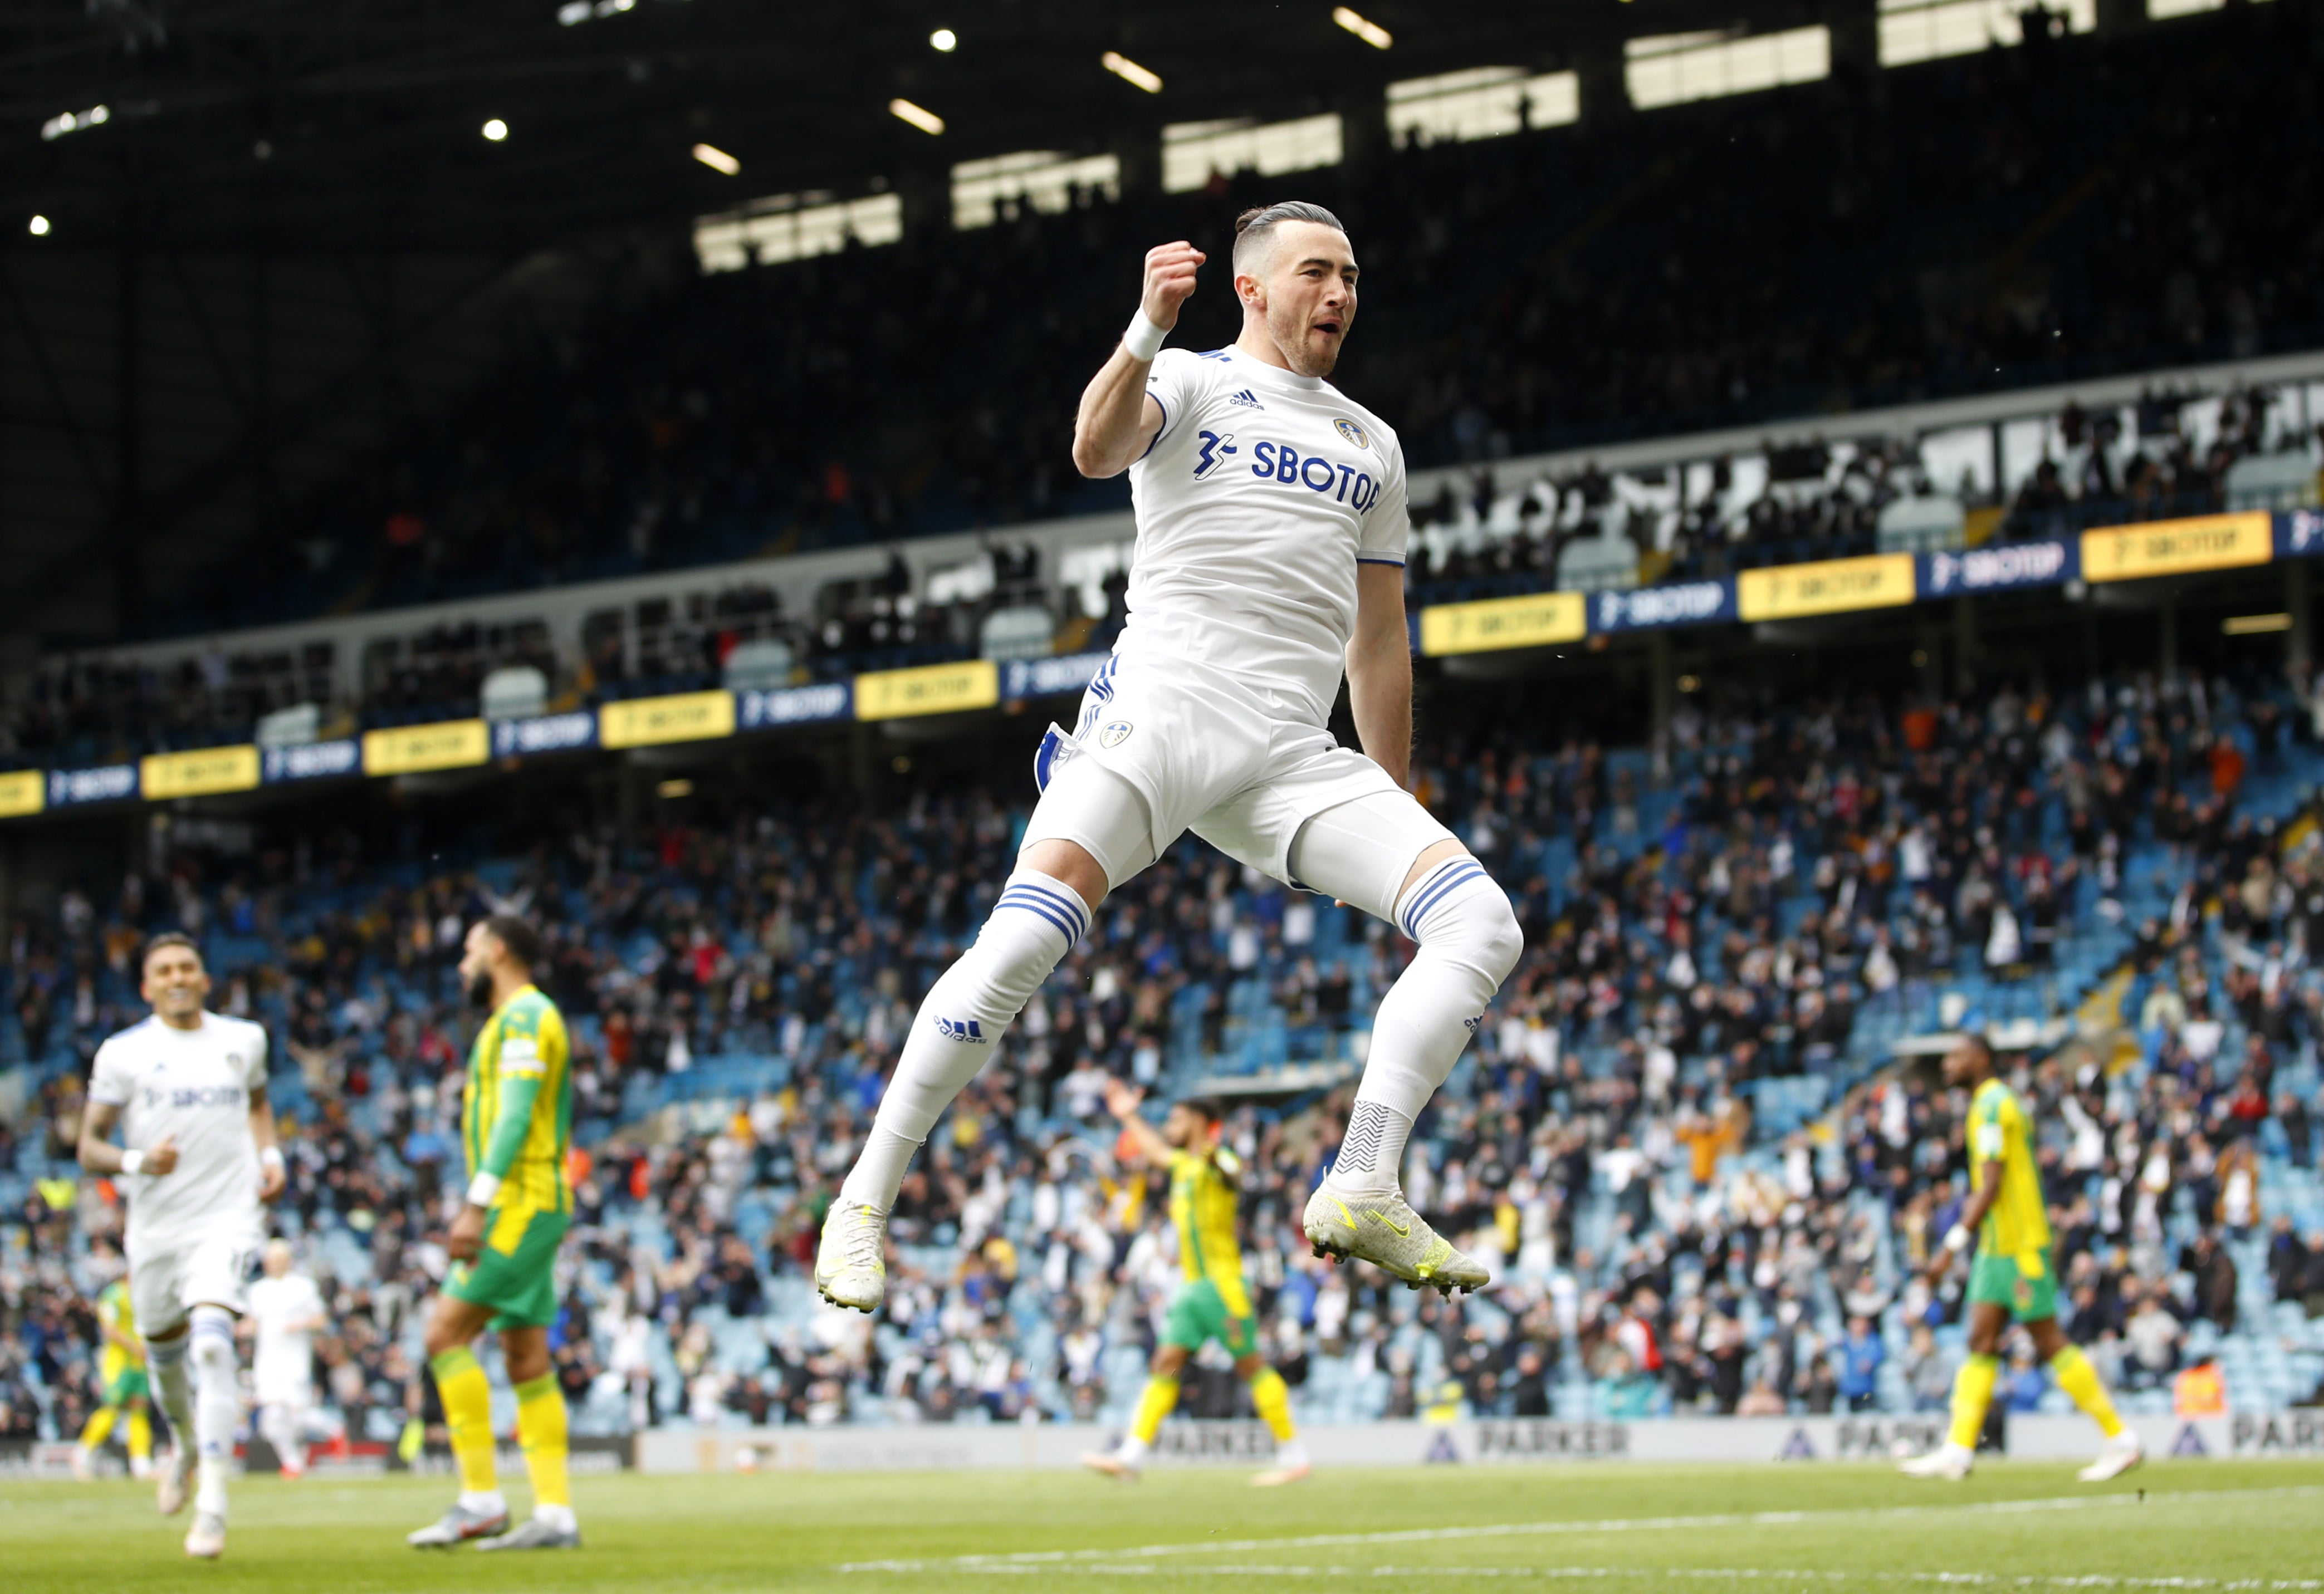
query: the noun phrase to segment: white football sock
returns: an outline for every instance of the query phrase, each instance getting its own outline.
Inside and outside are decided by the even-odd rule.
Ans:
[[[190,1359],[196,1373],[194,1429],[198,1462],[198,1479],[195,1502],[197,1511],[225,1517],[226,1510],[226,1490],[240,1411],[233,1315],[220,1306],[197,1304],[190,1315]]]
[[[1506,895],[1471,856],[1450,858],[1405,892],[1397,905],[1396,923],[1421,949],[1380,1002],[1354,1109],[1330,1178],[1344,1184],[1370,1189],[1397,1184],[1406,1142],[1417,1115],[1445,1079],[1522,950],[1522,934]]]
[[[986,1063],[1003,1032],[1090,924],[1090,910],[1075,891],[1045,874],[1021,867],[1012,873],[972,947],[933,985],[915,1020],[862,1152],[843,1185],[841,1197],[886,1212],[892,1206],[909,1161],[945,1109]]]
[[[303,1448],[300,1443],[297,1416],[290,1405],[276,1403],[262,1406],[259,1415],[259,1429],[273,1450],[286,1472],[295,1473],[304,1471]]]
[[[156,1402],[169,1423],[171,1444],[177,1454],[190,1458],[195,1452],[192,1396],[188,1368],[189,1336],[183,1333],[171,1340],[145,1341]]]

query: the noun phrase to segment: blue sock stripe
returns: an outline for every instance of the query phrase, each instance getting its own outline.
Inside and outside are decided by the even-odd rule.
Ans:
[[[1409,938],[1419,940],[1421,924],[1426,914],[1441,898],[1461,877],[1462,871],[1459,863],[1451,863],[1420,885],[1404,913],[1400,925]]]
[[[1420,939],[1420,928],[1428,913],[1453,890],[1472,880],[1485,878],[1483,870],[1470,860],[1461,860],[1450,863],[1431,880],[1424,882],[1406,915],[1403,926],[1408,937],[1416,941]]]
[[[1074,939],[1081,939],[1081,934],[1090,927],[1090,911],[1081,905],[1081,898],[1064,890],[1042,890],[1035,885],[1013,885],[1001,894],[1001,901],[1026,901],[1029,904],[1039,904],[1074,927]]]
[[[1074,926],[1053,908],[1035,898],[1014,898],[1005,894],[996,904],[994,912],[1010,908],[1033,914],[1048,923],[1065,937],[1069,946],[1079,938]]]
[[[1085,931],[1088,922],[1088,909],[1075,892],[1067,888],[1028,880],[1020,880],[1006,887],[1001,896],[1004,900],[1012,893],[1027,893],[1046,900]]]
[[[176,1363],[185,1359],[189,1348],[189,1336],[181,1336],[169,1341],[147,1341],[146,1347],[149,1360],[164,1363]]]

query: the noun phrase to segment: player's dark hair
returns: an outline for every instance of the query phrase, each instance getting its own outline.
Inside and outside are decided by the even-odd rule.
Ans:
[[[512,959],[530,972],[540,972],[546,961],[545,944],[538,930],[528,921],[513,914],[495,913],[483,921],[485,931],[500,942]]]
[[[1202,1096],[1181,1099],[1178,1104],[1194,1111],[1207,1122],[1214,1125],[1222,1122],[1226,1115],[1222,1103],[1214,1097]]]
[[[1239,272],[1252,257],[1254,253],[1270,244],[1276,228],[1284,222],[1296,221],[1313,222],[1345,233],[1347,229],[1335,215],[1320,205],[1304,201],[1286,201],[1245,210],[1238,217],[1235,225],[1236,239],[1233,248],[1233,265]]]
[[[140,953],[138,965],[141,975],[152,956],[160,951],[173,947],[182,947],[192,952],[198,963],[206,964],[200,947],[192,936],[182,932],[171,931],[159,934],[147,940]]]

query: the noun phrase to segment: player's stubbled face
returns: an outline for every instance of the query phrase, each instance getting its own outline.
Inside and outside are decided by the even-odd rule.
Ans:
[[[1357,269],[1348,238],[1336,229],[1314,222],[1284,223],[1276,232],[1274,252],[1262,281],[1267,328],[1292,370],[1304,377],[1327,377],[1335,365],[1357,308]]]
[[[143,1000],[167,1020],[183,1020],[201,1011],[210,984],[199,956],[189,948],[171,946],[156,951],[144,964],[141,990]]]
[[[493,986],[490,966],[492,948],[496,944],[482,922],[470,927],[464,943],[463,954],[456,970],[471,1002],[479,1007],[490,1007]]]

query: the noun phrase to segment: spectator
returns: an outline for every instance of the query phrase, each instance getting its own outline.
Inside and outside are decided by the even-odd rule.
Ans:
[[[1885,1345],[1867,1316],[1851,1316],[1841,1349],[1838,1389],[1850,1413],[1873,1410],[1878,1395],[1878,1373],[1887,1355]]]

